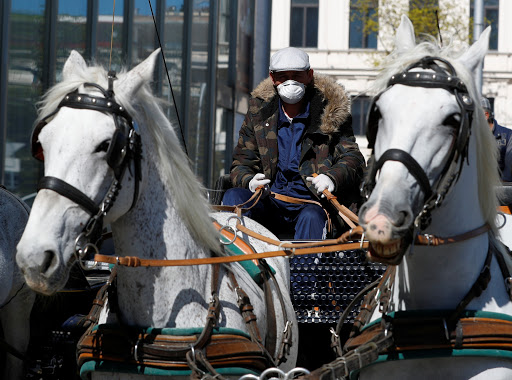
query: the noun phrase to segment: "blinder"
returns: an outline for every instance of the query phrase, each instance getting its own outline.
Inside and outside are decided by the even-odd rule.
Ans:
[[[468,142],[474,109],[474,102],[468,94],[466,86],[457,76],[454,67],[445,59],[427,56],[417,62],[410,65],[401,73],[393,75],[388,81],[386,89],[374,97],[370,106],[366,121],[367,125],[367,131],[368,147],[374,150],[381,114],[376,103],[382,94],[396,84],[416,87],[441,88],[453,93],[461,110],[461,118],[456,137],[451,149],[444,168],[438,181],[431,187],[425,172],[413,157],[408,153],[399,149],[391,149],[383,153],[376,163],[373,150],[367,177],[361,189],[364,196],[368,199],[374,187],[377,173],[386,161],[390,160],[401,162],[417,180],[424,194],[424,206],[415,221],[415,227],[422,229],[427,228],[431,220],[430,215],[431,210],[440,205],[448,191],[460,175],[464,161],[467,157]],[[415,68],[430,69],[434,72],[425,72],[411,71]]]
[[[92,83],[85,83],[84,86],[95,87],[102,92],[105,97],[103,98],[81,93],[77,90],[67,94],[57,107],[56,111],[42,119],[36,126],[33,131],[31,139],[33,157],[44,162],[44,153],[38,138],[40,132],[47,123],[47,120],[54,116],[63,107],[68,107],[78,109],[88,109],[105,113],[112,115],[115,123],[115,131],[108,148],[106,156],[107,163],[114,171],[117,179],[120,174],[120,167],[122,166],[130,151],[130,135],[132,130],[134,130],[132,118],[124,108],[115,101],[113,94],[97,85]]]

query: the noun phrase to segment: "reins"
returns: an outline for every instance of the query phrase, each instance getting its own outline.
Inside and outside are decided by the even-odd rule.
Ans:
[[[363,228],[359,226],[343,234],[339,238],[316,242],[306,243],[296,243],[282,242],[264,236],[244,226],[240,223],[237,223],[236,227],[229,227],[232,231],[223,230],[223,233],[234,242],[241,238],[237,236],[235,237],[237,230],[256,239],[283,249],[258,253],[246,254],[242,256],[231,256],[213,257],[190,259],[143,259],[133,256],[122,257],[97,254],[93,257],[95,262],[102,262],[130,267],[153,267],[158,266],[165,267],[216,264],[238,262],[242,261],[284,256],[289,258],[302,255],[324,253],[345,250],[364,249],[368,248],[369,244],[364,238]],[[420,235],[416,237],[415,244],[427,246],[437,246],[461,242],[473,238],[489,231],[491,227],[487,224],[472,230],[458,235],[447,237],[442,237],[430,234]],[[348,242],[353,238],[361,235],[361,241],[357,242]]]

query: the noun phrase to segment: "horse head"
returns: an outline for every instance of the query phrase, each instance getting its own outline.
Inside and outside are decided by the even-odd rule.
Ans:
[[[24,274],[29,286],[44,294],[53,294],[65,285],[72,265],[94,247],[101,234],[103,224],[111,223],[129,211],[137,200],[140,177],[141,144],[136,124],[126,106],[144,84],[151,82],[158,50],[131,71],[118,76],[99,67],[88,67],[79,53],[72,51],[63,68],[63,81],[48,92],[43,100],[39,118],[32,137],[33,156],[44,161],[45,176],[39,182],[39,190],[26,229],[17,247],[17,262]]]
[[[380,86],[380,92],[374,99],[368,119],[368,140],[373,152],[364,186],[367,199],[360,212],[360,220],[370,243],[369,258],[390,264],[398,264],[418,233],[436,230],[431,218],[442,218],[440,209],[449,207],[456,186],[466,186],[468,201],[472,195],[472,189],[478,189],[477,179],[484,167],[493,168],[492,161],[495,157],[491,148],[486,158],[473,158],[479,146],[492,146],[491,137],[481,110],[471,74],[483,60],[487,50],[490,28],[486,29],[478,41],[458,58],[431,43],[421,43],[416,46],[412,23],[404,15],[396,36],[396,49],[390,56],[391,65],[384,69],[377,81]],[[476,220],[494,220],[492,215],[485,215],[481,189],[475,191],[474,216],[461,221],[449,220],[444,221],[455,224],[454,233],[471,229]],[[490,184],[496,180],[492,173],[486,173]],[[476,136],[476,140],[470,139],[470,135]]]

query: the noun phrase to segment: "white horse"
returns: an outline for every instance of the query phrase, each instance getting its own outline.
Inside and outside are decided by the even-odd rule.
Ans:
[[[26,354],[30,338],[30,316],[36,294],[26,286],[22,275],[15,261],[16,245],[20,239],[28,219],[29,211],[28,206],[10,192],[0,186],[0,218],[1,222],[0,235],[0,319],[3,335],[0,339],[0,353],[0,363],[4,363],[3,369],[0,373],[3,379],[23,379],[24,365],[22,355]]]
[[[372,259],[397,266],[393,285],[381,287],[383,292],[390,291],[390,300],[381,299],[387,317],[394,317],[389,324],[385,318],[380,320],[383,332],[391,331],[395,339],[393,347],[377,361],[361,370],[360,379],[512,379],[512,352],[496,342],[481,346],[468,329],[467,322],[479,328],[489,316],[510,323],[512,319],[512,305],[497,258],[508,256],[497,239],[495,187],[498,183],[495,142],[484,117],[473,80],[473,72],[483,60],[487,50],[490,28],[485,30],[478,41],[461,55],[430,42],[415,43],[413,25],[404,15],[396,36],[396,48],[376,83],[379,91],[369,121],[369,140],[374,142],[374,161],[365,184],[369,197],[358,215],[370,244],[368,256]],[[489,340],[502,338],[491,336],[497,325],[491,322],[483,333]],[[452,237],[455,242],[435,246],[436,237]],[[478,281],[483,292],[469,291]],[[417,240],[421,237],[432,246],[420,245]],[[400,328],[400,317],[403,323],[410,322],[409,327]],[[377,310],[371,320],[383,317]],[[486,274],[491,274],[487,285]]]
[[[149,86],[159,52],[158,50],[131,71],[119,74],[119,79],[107,81],[107,72],[99,67],[89,67],[77,52],[72,52],[63,69],[63,81],[48,92],[42,101],[40,122],[33,135],[34,151],[44,158],[45,172],[26,229],[18,246],[17,260],[30,287],[44,294],[52,294],[63,287],[76,257],[92,250],[93,236],[101,221],[111,225],[117,257],[134,256],[145,259],[184,259],[205,258],[222,253],[218,232],[213,226],[204,190],[190,169],[189,162],[172,127],[162,111],[158,99],[151,94]],[[117,313],[112,312],[114,302],[109,298],[109,306],[102,309],[99,324],[116,322],[124,326],[167,328],[204,328],[214,285],[211,284],[213,268],[210,264],[178,267],[117,267]],[[297,325],[289,293],[289,268],[286,258],[267,260],[274,270],[278,285],[284,297],[284,312],[278,299],[275,286],[271,285],[275,311],[267,310],[263,291],[238,263],[221,267],[218,294],[221,306],[217,327],[250,332],[237,306],[239,288],[246,292],[253,306],[258,328],[263,340],[270,328],[269,321],[275,315],[277,338],[274,351],[270,354],[275,357],[283,341],[283,331],[287,328],[292,331],[290,354],[280,368],[287,370],[295,366],[298,342]],[[132,357],[133,368],[124,373],[109,369],[102,371],[98,361],[92,379],[115,378],[130,379],[149,378],[148,367]],[[247,226],[266,235],[271,232],[244,217]],[[222,226],[232,214],[218,213],[213,215]],[[268,245],[252,241],[257,250],[273,250]],[[233,272],[238,285],[234,285],[227,272]]]

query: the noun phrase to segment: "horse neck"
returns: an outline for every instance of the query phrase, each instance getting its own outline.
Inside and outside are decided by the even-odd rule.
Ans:
[[[157,165],[151,154],[143,157],[142,178],[140,194],[134,208],[111,225],[115,244],[116,256],[134,256],[150,259],[186,259],[206,256],[208,252],[193,240],[188,229],[182,221],[164,182],[160,177]],[[179,317],[175,314],[176,303],[183,302],[184,293],[197,298],[200,303],[210,295],[209,266],[187,266],[182,267],[127,268],[123,267],[118,268],[117,280],[119,311],[118,316],[125,324],[143,326],[172,327],[180,324]],[[200,314],[200,320],[195,321],[190,316],[192,325],[202,326],[204,316]],[[145,152],[155,151],[147,143],[144,147]]]
[[[133,209],[112,224],[112,229],[116,246],[116,254],[124,256],[136,256],[141,258],[162,259],[178,259],[200,257],[206,256],[207,251],[192,238],[189,230],[183,221],[175,205],[174,200],[166,184],[169,180],[162,179],[158,167],[158,161],[151,152],[143,155],[142,164],[142,180],[140,185],[139,196]],[[144,153],[157,151],[149,141],[144,141]]]
[[[412,246],[397,270],[397,276],[394,291],[394,302],[398,309],[452,309],[460,302],[478,277],[483,266],[489,248],[489,235],[485,233],[468,240],[456,243],[434,247],[424,246]],[[440,207],[432,212],[432,222],[429,228],[422,232],[444,237],[456,236],[482,226],[485,222],[479,204],[476,166],[473,158],[472,165],[465,165],[460,177]]]

